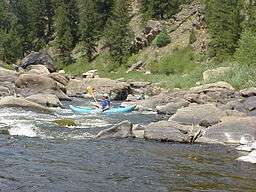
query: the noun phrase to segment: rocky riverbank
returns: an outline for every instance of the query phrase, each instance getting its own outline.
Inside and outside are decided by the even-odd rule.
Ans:
[[[256,137],[256,88],[251,88],[240,91],[235,90],[232,86],[225,82],[219,82],[211,84],[207,84],[192,88],[188,90],[169,91],[156,87],[150,83],[144,82],[124,82],[120,80],[114,80],[98,77],[96,71],[91,71],[83,75],[83,77],[73,77],[66,74],[62,71],[58,72],[55,71],[48,59],[47,64],[39,65],[38,63],[24,64],[16,71],[0,68],[0,106],[5,107],[19,107],[43,113],[52,113],[54,107],[63,107],[62,100],[72,100],[72,97],[90,97],[86,92],[88,86],[94,87],[96,98],[105,93],[110,94],[112,100],[123,101],[123,105],[132,104],[136,104],[138,111],[153,111],[168,117],[168,120],[157,122],[153,122],[147,125],[133,125],[128,122],[122,122],[111,128],[103,131],[98,134],[97,138],[116,137],[136,137],[151,140],[192,143],[196,142],[205,143],[233,144],[238,146],[241,142],[241,138],[249,138],[244,136]],[[148,97],[143,100],[136,100],[137,95],[147,95]],[[24,61],[28,62],[28,58]]]

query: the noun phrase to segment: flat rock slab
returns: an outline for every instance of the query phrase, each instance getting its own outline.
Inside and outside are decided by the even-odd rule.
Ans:
[[[50,94],[34,94],[36,95],[32,95],[26,98],[28,100],[45,106],[50,107],[62,107],[62,105],[59,99],[56,95]]]
[[[207,129],[203,137],[198,140],[199,142],[210,143],[218,143],[235,144],[239,144],[240,140],[243,135],[250,135],[255,138],[256,138],[256,117],[225,117],[222,121],[222,122]]]
[[[173,142],[185,142],[187,138],[186,134],[188,133],[191,128],[190,126],[186,126],[178,124],[177,122],[169,121],[158,121],[160,122],[151,123],[145,127],[144,136],[145,139],[155,140]]]
[[[218,108],[213,104],[204,104],[200,105],[194,104],[192,104],[188,107],[182,108],[178,110],[176,114],[173,115],[170,119],[170,120],[175,121],[181,124],[188,125],[199,125],[204,127],[208,127],[212,125],[216,124],[220,122],[222,117],[227,115],[226,114],[223,110],[222,110]]]
[[[31,101],[26,100],[25,98],[19,97],[8,96],[3,98],[0,101],[0,106],[3,107],[13,107],[22,108],[38,112],[49,113],[53,112],[49,109],[41,105]]]

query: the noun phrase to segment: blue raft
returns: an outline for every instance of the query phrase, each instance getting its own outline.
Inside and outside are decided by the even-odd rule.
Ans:
[[[114,107],[102,112],[100,109],[98,109],[87,107],[73,106],[71,105],[69,106],[71,110],[75,113],[91,114],[100,113],[106,114],[121,113],[128,113],[134,111],[134,110],[136,106],[127,106],[123,107],[125,106]]]

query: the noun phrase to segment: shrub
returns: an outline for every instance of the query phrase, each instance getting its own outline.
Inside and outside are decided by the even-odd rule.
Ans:
[[[174,53],[168,56],[163,58],[158,62],[151,65],[151,71],[154,73],[167,74],[165,75],[176,74],[182,74],[187,73],[194,69],[195,69],[196,65],[194,61],[195,60],[193,52],[191,48],[187,48],[183,49],[174,51]]]
[[[242,34],[239,44],[239,48],[237,50],[235,54],[235,58],[239,63],[249,65],[249,66],[256,65],[256,34],[254,33],[250,30],[245,30]]]
[[[170,36],[168,35],[166,31],[162,31],[161,33],[157,35],[153,42],[153,44],[157,46],[158,47],[163,47],[167,45],[171,42]]]

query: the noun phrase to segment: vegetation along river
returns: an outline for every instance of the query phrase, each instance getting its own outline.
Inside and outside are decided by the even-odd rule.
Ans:
[[[236,161],[241,153],[230,147],[215,145],[203,145],[199,144],[189,145],[182,144],[153,142],[136,139],[94,139],[93,136],[99,131],[125,119],[135,123],[146,124],[154,120],[158,120],[165,117],[149,114],[142,114],[137,112],[121,115],[74,115],[68,108],[66,103],[66,109],[59,109],[55,115],[48,115],[14,109],[0,108],[0,129],[8,128],[11,135],[0,135],[0,191],[31,191],[60,192],[64,191],[81,192],[85,191],[92,192],[158,192],[181,191],[244,191],[256,191],[256,166],[252,164]],[[67,128],[58,126],[51,121],[62,118],[72,118],[79,122],[78,126]],[[71,104],[80,104],[86,101],[76,100]]]

